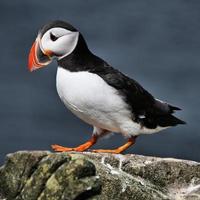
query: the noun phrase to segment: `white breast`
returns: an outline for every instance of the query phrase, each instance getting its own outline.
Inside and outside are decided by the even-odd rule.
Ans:
[[[134,131],[131,123],[133,123],[131,117],[131,113],[128,108],[127,105],[122,98],[118,93],[117,90],[107,84],[102,78],[95,74],[87,72],[71,72],[58,66],[57,77],[57,90],[59,95],[61,99],[68,108],[77,116],[86,122],[94,126],[116,132],[124,132],[120,129],[128,128],[129,130],[131,125],[131,132],[138,131],[139,125],[134,123]]]

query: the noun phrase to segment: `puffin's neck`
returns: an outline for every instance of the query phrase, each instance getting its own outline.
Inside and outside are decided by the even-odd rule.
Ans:
[[[93,69],[94,68],[107,65],[105,61],[98,57],[93,54],[92,53],[87,46],[87,45],[82,35],[80,33],[79,38],[79,39],[76,47],[71,54],[66,56],[63,58],[57,61],[59,66],[73,72],[80,71],[89,71]]]

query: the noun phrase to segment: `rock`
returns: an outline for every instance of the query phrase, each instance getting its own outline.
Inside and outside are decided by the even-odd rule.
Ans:
[[[45,151],[22,151],[8,155],[4,166],[0,167],[0,199],[14,200],[103,200],[180,200],[195,200],[200,199],[200,164],[196,162],[167,158],[159,158],[134,155],[124,155],[102,154],[86,152],[84,153],[77,153],[73,152],[67,153],[52,153]]]

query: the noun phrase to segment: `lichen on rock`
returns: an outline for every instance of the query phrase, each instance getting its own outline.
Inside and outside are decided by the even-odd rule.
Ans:
[[[12,154],[8,155],[8,158],[4,166],[0,171],[0,182],[1,192],[7,199],[26,200],[46,200],[77,199],[82,196],[92,196],[99,193],[101,189],[101,185],[98,177],[96,177],[96,170],[94,164],[82,157],[78,159],[74,159],[73,155],[61,153],[62,154],[53,154],[45,152],[19,152]]]
[[[200,199],[200,164],[196,162],[167,158],[159,158],[135,155],[124,155],[102,154],[88,152],[82,153],[68,152],[70,153],[52,153],[45,151],[22,151],[8,155],[4,166],[0,167],[0,200],[4,199],[11,200],[64,200],[125,200],[172,200],[183,199],[196,200]]]

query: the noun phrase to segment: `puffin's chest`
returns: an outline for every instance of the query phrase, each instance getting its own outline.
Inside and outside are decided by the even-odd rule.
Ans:
[[[90,109],[103,110],[109,110],[111,106],[112,107],[114,106],[112,101],[115,101],[114,105],[115,104],[121,103],[121,98],[116,94],[117,92],[114,88],[110,87],[102,78],[95,74],[87,72],[71,72],[67,70],[60,67],[58,67],[56,84],[58,93],[61,99],[67,107],[78,110],[83,111]]]

